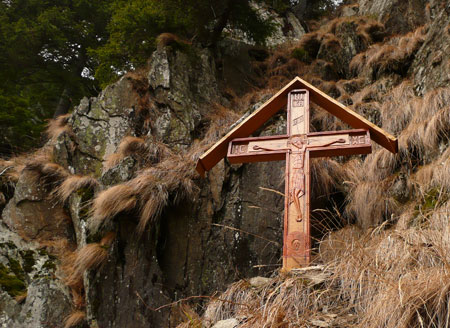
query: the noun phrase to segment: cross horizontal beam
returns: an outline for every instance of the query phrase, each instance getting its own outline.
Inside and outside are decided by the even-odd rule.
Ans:
[[[323,132],[316,132],[306,134],[309,146],[310,158],[351,155],[362,154],[367,154],[371,152],[371,143],[369,130],[359,129],[349,130]],[[229,144],[227,158],[231,164],[246,163],[252,162],[285,160],[287,152],[291,149],[289,146],[289,138],[286,134],[279,136],[256,137],[250,138],[237,138],[232,140]],[[343,142],[324,147],[314,148],[315,143],[325,143],[328,141],[342,139]]]

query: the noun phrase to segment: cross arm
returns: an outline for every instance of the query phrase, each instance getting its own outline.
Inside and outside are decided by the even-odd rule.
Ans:
[[[327,132],[319,132],[307,134],[308,144],[308,148],[311,158],[324,157],[338,156],[362,154],[367,154],[371,152],[371,140],[369,131],[364,129],[357,129],[353,130],[347,130]]]
[[[284,135],[285,136],[272,136],[248,138],[237,138],[232,140],[229,144],[227,157],[230,163],[234,164],[241,163],[284,160],[289,149],[288,144],[288,136]]]

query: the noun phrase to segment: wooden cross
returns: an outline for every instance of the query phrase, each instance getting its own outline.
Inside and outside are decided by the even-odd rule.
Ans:
[[[313,86],[299,77],[295,77],[292,81],[247,117],[240,120],[230,131],[199,157],[196,167],[197,172],[202,176],[216,165],[222,158],[227,157],[231,163],[239,163],[263,161],[286,160],[284,235],[283,258],[283,268],[288,271],[293,268],[306,265],[310,262],[311,254],[309,211],[310,203],[310,158],[328,156],[335,156],[371,153],[371,139],[392,153],[398,153],[398,139]],[[350,126],[356,130],[309,133],[309,99],[310,95],[312,101]],[[252,138],[247,138],[253,133],[277,112],[286,106],[288,115],[287,135]]]
[[[289,270],[295,267],[308,265],[311,259],[310,224],[310,158],[316,157],[361,154],[371,153],[370,131],[364,129],[330,132],[309,133],[309,92],[305,90],[293,90],[288,94],[287,117],[287,135],[279,136],[244,138],[233,139],[229,144],[227,157],[230,163],[243,163],[261,161],[286,160],[284,233],[283,250],[283,269]]]

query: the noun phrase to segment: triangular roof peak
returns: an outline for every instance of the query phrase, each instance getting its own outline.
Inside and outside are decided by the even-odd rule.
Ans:
[[[370,130],[371,139],[391,152],[398,153],[398,142],[396,138],[379,127],[375,125],[363,117],[297,76],[293,80],[246,118],[232,129],[199,158],[196,169],[202,176],[219,162],[222,158],[226,157],[228,144],[232,139],[248,137],[259,128],[278,111],[286,106],[288,93],[294,89],[305,89],[309,91],[310,96],[310,100],[352,127],[366,129]]]

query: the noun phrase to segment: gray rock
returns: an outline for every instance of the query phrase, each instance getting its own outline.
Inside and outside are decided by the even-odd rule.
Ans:
[[[22,308],[20,315],[24,321],[11,327],[24,328],[45,328],[53,326],[57,327],[62,326],[62,322],[66,316],[70,313],[71,307],[70,298],[64,286],[59,281],[46,278],[40,278],[32,281],[28,289],[26,301]]]
[[[239,322],[238,320],[234,318],[229,318],[231,319],[222,320],[213,325],[212,328],[237,328],[239,324]]]
[[[31,242],[26,242],[16,233],[10,230],[5,225],[0,224],[0,270],[2,277],[0,284],[0,327],[23,328],[58,327],[62,326],[62,319],[69,315],[71,308],[70,298],[67,289],[57,277],[55,258],[51,257],[44,251],[39,249],[39,245]],[[16,299],[17,295],[26,298],[19,303]],[[14,281],[14,285],[7,284]]]
[[[193,140],[192,136],[202,117],[210,109],[204,106],[209,101],[219,100],[218,84],[215,77],[216,73],[208,51],[186,45],[186,51],[174,51],[170,47],[160,48],[153,54],[150,60],[150,71],[148,77],[149,84],[158,104],[158,112],[155,117],[154,134],[162,141],[177,148],[186,148]]]
[[[447,27],[450,19],[450,5],[447,3],[447,9],[443,8],[441,1],[430,1],[431,22],[429,28],[425,42],[418,51],[410,68],[409,73],[413,75],[415,90],[421,96],[430,91],[440,87],[447,87],[450,82],[450,66],[447,59],[450,58],[450,40]]]
[[[62,206],[55,201],[50,199],[42,185],[36,178],[34,173],[24,169],[20,176],[15,189],[14,197],[9,201],[2,214],[3,222],[13,231],[19,232],[23,236],[32,240],[39,238],[58,237],[70,237],[71,233],[71,222],[66,212]]]
[[[259,288],[263,287],[267,285],[272,282],[272,279],[264,277],[261,277],[257,276],[259,277],[254,277],[249,280],[249,282],[252,287]]]
[[[118,146],[123,138],[128,135],[134,136],[136,126],[134,109],[137,104],[138,99],[130,78],[124,76],[117,82],[109,86],[101,92],[98,97],[89,99],[84,98],[74,112],[69,121],[73,132],[75,148],[66,141],[57,143],[54,150],[57,159],[63,159],[69,158],[72,163],[64,163],[64,159],[61,164],[73,167],[74,173],[84,175],[94,175],[99,178],[102,173],[102,162],[110,155],[116,152]]]
[[[398,33],[402,34],[410,31],[417,27],[426,24],[425,6],[428,1],[424,0],[359,0],[359,15],[376,16],[385,26],[388,32],[393,34]]]

